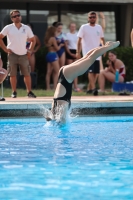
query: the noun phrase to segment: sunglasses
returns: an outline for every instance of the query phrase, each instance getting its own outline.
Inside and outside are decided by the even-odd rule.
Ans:
[[[10,17],[12,18],[20,17],[20,14],[18,14],[16,15]]]
[[[94,20],[96,17],[97,16],[92,16],[88,18],[91,19],[93,18]]]

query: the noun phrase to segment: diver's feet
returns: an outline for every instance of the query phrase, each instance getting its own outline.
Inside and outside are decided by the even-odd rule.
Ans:
[[[53,120],[49,117],[44,118],[47,120],[45,121],[49,121]]]
[[[109,49],[112,49],[118,47],[120,45],[120,41],[113,42],[111,41],[107,41],[105,44],[105,46],[109,47]]]

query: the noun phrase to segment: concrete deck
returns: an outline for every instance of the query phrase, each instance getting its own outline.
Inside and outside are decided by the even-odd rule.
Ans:
[[[112,95],[108,96],[102,95],[104,96],[72,96],[72,103],[78,102],[83,103],[89,103],[93,104],[94,103],[101,104],[101,103],[106,105],[111,103],[111,104],[113,103],[114,107],[116,103],[122,103],[124,106],[125,102],[127,106],[131,105],[133,102],[133,95],[127,96],[116,96]],[[52,102],[53,98],[54,97],[39,97],[35,98],[21,97],[13,98],[9,97],[4,99],[6,100],[4,101],[0,101],[0,109],[3,109],[3,105],[5,108],[5,105],[16,105],[26,104],[24,105],[32,104],[36,105],[37,104],[47,104]]]
[[[92,114],[97,112],[99,114],[133,114],[133,96],[131,95],[129,96],[72,96],[72,112],[78,112],[78,114],[84,114],[82,115]],[[42,115],[40,111],[44,108],[50,108],[53,97],[38,97],[34,99],[34,98],[23,97],[19,97],[17,98],[4,98],[7,100],[3,101],[0,101],[0,117],[15,116],[15,115],[20,116],[28,116],[32,114],[33,115]]]
[[[90,96],[84,95],[86,96],[72,96],[72,101],[86,101],[90,102],[88,101],[97,102],[118,101],[133,101],[133,95],[122,96],[116,95],[104,95],[94,96]],[[42,102],[52,101],[53,97],[47,97],[43,96],[45,97],[30,98],[26,97],[20,97],[14,98],[8,97],[4,98],[6,99],[5,103],[10,102],[23,102],[21,101],[28,102],[35,102],[44,101]]]

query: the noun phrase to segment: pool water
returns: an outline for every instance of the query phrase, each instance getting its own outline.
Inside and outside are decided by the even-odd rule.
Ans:
[[[53,123],[40,120],[13,120],[0,121],[0,200],[73,200],[92,200],[99,199],[103,200],[116,199],[133,199],[133,117],[127,117],[107,117],[103,118],[93,117],[80,117],[70,120],[65,127],[60,127]]]

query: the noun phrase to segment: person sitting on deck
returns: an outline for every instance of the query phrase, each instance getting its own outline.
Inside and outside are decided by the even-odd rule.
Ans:
[[[1,54],[0,57],[0,84],[2,84],[6,77],[8,73],[6,69],[2,68],[3,67],[3,63],[1,58]],[[2,88],[2,96],[0,96],[0,101],[5,101],[5,98],[3,98],[3,86],[1,86]]]
[[[3,67],[3,63],[0,55],[0,84],[4,81],[8,73],[6,69],[2,68]]]
[[[114,51],[110,51],[108,54],[107,67],[108,65],[108,67],[100,71],[99,78],[98,80],[100,89],[99,92],[104,93],[105,93],[105,81],[106,79],[111,82],[115,82],[115,74],[117,69],[119,73],[119,77],[118,82],[122,83],[124,82],[125,74],[126,72],[124,63],[119,59],[118,60],[117,55]]]

